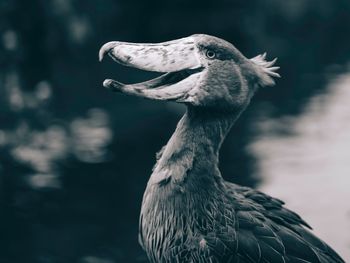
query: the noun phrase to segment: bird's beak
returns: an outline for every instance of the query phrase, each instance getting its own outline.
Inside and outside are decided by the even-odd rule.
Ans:
[[[194,41],[191,37],[188,37],[172,41],[154,44],[146,44],[119,42],[118,41],[108,42],[101,47],[99,54],[100,62],[107,53],[115,61],[123,65],[149,71],[166,73],[157,78],[140,83],[132,84],[124,84],[111,79],[104,80],[103,85],[113,91],[117,91],[151,99],[166,100],[172,100],[185,102],[189,91],[195,86],[200,78],[202,67],[198,55],[198,51]]]

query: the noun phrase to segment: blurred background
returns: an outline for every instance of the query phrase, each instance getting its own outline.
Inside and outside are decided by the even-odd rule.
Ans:
[[[98,64],[98,50],[103,43],[113,40],[136,42],[157,42],[175,39],[197,33],[211,34],[230,41],[249,58],[267,51],[269,60],[277,56],[282,78],[277,81],[277,86],[260,90],[229,135],[221,151],[221,169],[225,179],[241,184],[258,188],[287,202],[288,207],[301,214],[314,228],[316,233],[337,250],[346,260],[350,260],[350,106],[350,0],[267,0],[263,1],[227,0],[206,1],[164,0],[143,1],[129,0],[0,0],[0,262],[53,263],[59,262],[98,263],[129,262],[148,262],[137,241],[138,219],[143,191],[155,160],[155,154],[167,141],[184,111],[184,107],[108,93],[102,86],[102,81],[107,77],[126,82],[136,82],[151,78],[151,74],[120,66],[108,59]]]

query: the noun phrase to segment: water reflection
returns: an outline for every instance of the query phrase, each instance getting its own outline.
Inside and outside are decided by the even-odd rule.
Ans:
[[[263,182],[259,189],[263,191],[286,201],[288,207],[300,213],[306,221],[314,227],[315,233],[332,246],[343,256],[346,261],[350,260],[350,238],[349,234],[350,224],[350,169],[349,165],[350,155],[350,110],[349,106],[350,96],[350,73],[340,75],[333,79],[325,93],[314,96],[307,105],[303,113],[297,117],[286,117],[278,119],[263,119],[257,123],[257,128],[261,134],[247,149],[257,158],[257,171],[263,178]]]
[[[27,92],[23,90],[20,84],[20,74],[16,71],[11,71],[4,75],[4,82],[5,92],[10,109],[15,112],[19,112],[25,110],[35,109],[39,109],[40,107],[45,106],[45,104],[50,98],[52,94],[52,89],[51,85],[48,81],[44,80],[39,81],[35,87],[34,91]]]
[[[88,118],[79,118],[75,120],[71,123],[70,128],[72,135],[73,152],[77,158],[81,161],[91,163],[96,163],[104,161],[107,157],[107,153],[106,146],[111,142],[112,138],[112,133],[109,127],[109,121],[108,116],[106,112],[100,109],[93,109],[88,112]]]
[[[0,130],[0,146],[9,148],[12,158],[17,162],[29,166],[33,172],[27,175],[27,183],[33,188],[59,188],[61,185],[59,178],[60,174],[60,162],[72,156],[82,162],[89,163],[100,163],[106,161],[108,157],[108,152],[107,148],[112,140],[112,132],[110,128],[109,118],[106,112],[101,109],[95,108],[89,110],[86,117],[81,117],[74,119],[71,123],[55,124],[50,125],[44,130],[40,130],[33,128],[29,122],[24,120],[19,124],[15,130]],[[47,88],[44,83],[38,90],[42,97],[47,97]]]

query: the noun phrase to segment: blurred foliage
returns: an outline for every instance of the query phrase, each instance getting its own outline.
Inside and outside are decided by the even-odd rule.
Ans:
[[[73,262],[94,263],[125,262],[146,262],[145,256],[137,244],[138,216],[142,194],[154,160],[154,154],[167,140],[184,109],[177,105],[151,102],[129,97],[110,94],[100,86],[105,77],[114,77],[127,82],[135,82],[149,78],[151,74],[119,66],[109,60],[100,65],[97,60],[98,49],[105,42],[112,40],[136,42],[156,42],[169,40],[197,33],[212,34],[232,42],[249,58],[266,51],[274,57],[279,57],[282,78],[275,88],[260,91],[251,106],[237,124],[222,150],[221,160],[223,173],[227,179],[250,186],[257,183],[259,178],[251,177],[255,162],[243,149],[255,132],[249,124],[265,114],[276,115],[297,114],[310,97],[325,87],[328,73],[341,72],[350,55],[350,2],[346,0],[286,0],[246,1],[242,0],[196,1],[175,0],[171,1],[99,0],[0,0],[0,262]]]

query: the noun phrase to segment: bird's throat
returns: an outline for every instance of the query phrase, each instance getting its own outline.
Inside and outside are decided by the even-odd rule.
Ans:
[[[171,182],[176,185],[183,185],[185,182],[189,184],[203,180],[214,180],[221,176],[218,167],[218,154],[222,143],[232,125],[238,117],[241,112],[229,112],[224,114],[221,112],[214,112],[201,108],[189,107],[187,111],[178,124],[174,133],[160,154],[150,179],[149,184],[156,184],[163,185],[166,183]]]

